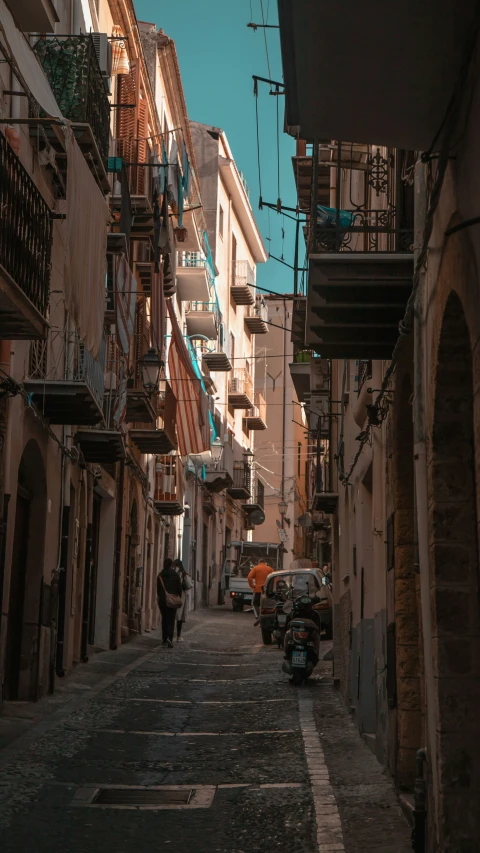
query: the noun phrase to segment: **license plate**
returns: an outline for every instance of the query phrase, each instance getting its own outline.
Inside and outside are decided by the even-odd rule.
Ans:
[[[292,667],[297,667],[302,668],[306,666],[307,652],[305,651],[292,651],[292,657],[291,661]]]
[[[278,622],[279,626],[285,626],[286,624],[287,617],[286,614],[279,614],[277,617]]]

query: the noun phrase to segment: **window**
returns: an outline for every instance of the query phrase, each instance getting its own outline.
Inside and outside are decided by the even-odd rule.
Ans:
[[[232,285],[235,281],[236,271],[237,249],[237,241],[233,233],[232,234],[231,258],[231,265]]]
[[[223,239],[224,233],[224,211],[222,206],[220,204],[219,211],[219,226],[218,228],[220,237]]]

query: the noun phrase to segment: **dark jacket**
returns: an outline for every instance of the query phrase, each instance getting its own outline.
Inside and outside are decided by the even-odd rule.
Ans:
[[[169,569],[164,569],[157,578],[157,595],[159,607],[163,609],[166,605],[165,600],[165,592],[159,577],[163,580],[163,583],[167,592],[181,597],[183,592],[181,578],[173,568]]]

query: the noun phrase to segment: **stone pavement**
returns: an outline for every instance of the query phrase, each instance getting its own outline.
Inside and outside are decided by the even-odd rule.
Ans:
[[[410,853],[409,830],[398,806],[391,784],[356,731],[333,688],[330,663],[323,662],[308,687],[294,688],[281,670],[282,654],[274,647],[262,647],[250,613],[233,614],[229,608],[217,608],[194,615],[183,643],[170,650],[160,645],[157,636],[142,637],[116,651],[97,656],[65,680],[58,695],[37,705],[35,719],[25,722],[23,733],[14,740],[10,727],[9,745],[0,752],[0,822],[3,853],[27,850],[31,853],[145,853],[161,849],[184,853],[285,853],[354,853],[373,850],[384,853]]]

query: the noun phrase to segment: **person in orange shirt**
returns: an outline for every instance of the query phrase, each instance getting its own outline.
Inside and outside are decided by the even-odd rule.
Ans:
[[[260,607],[261,591],[269,574],[273,571],[263,558],[261,558],[258,564],[251,569],[248,575],[248,582],[253,591],[253,608],[256,619],[254,624],[255,626],[259,624],[259,611]]]

